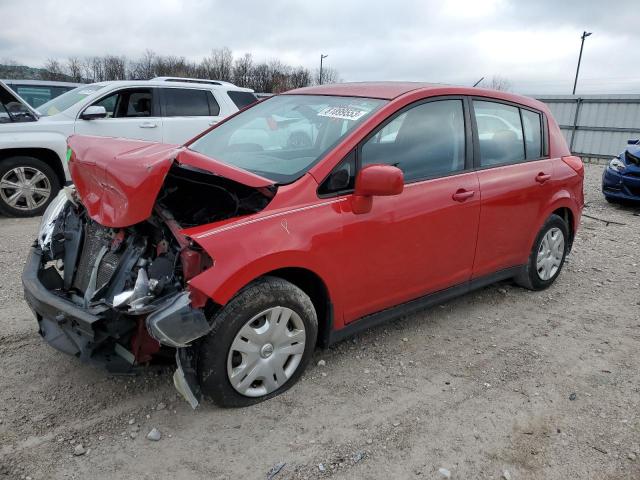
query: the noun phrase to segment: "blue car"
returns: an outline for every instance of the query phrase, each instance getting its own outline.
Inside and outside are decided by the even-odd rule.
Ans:
[[[640,140],[629,140],[627,147],[621,154],[611,160],[603,172],[602,183],[602,190],[605,197],[609,202],[622,201],[635,201],[640,202]]]

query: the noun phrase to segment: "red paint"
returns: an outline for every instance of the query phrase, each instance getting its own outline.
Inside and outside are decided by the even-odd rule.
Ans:
[[[131,348],[135,358],[136,364],[142,364],[151,361],[153,355],[159,351],[161,346],[159,342],[150,336],[146,327],[144,318],[138,319],[136,332],[133,335],[131,341]]]
[[[310,270],[325,284],[334,312],[333,327],[337,329],[367,314],[509,267],[525,264],[540,227],[552,212],[560,208],[571,210],[574,232],[578,226],[583,203],[581,162],[570,154],[559,128],[545,105],[535,100],[506,93],[480,89],[436,85],[387,83],[322,86],[295,90],[286,94],[349,95],[389,99],[388,103],[366,119],[295,183],[280,186],[268,206],[259,213],[183,230],[182,234],[190,238],[207,252],[214,264],[189,280],[189,289],[223,306],[244,286],[258,277],[277,269],[292,267]],[[547,120],[549,158],[494,168],[467,171],[451,176],[401,185],[373,168],[376,178],[362,189],[364,169],[360,174],[360,193],[323,198],[317,195],[318,186],[344,157],[386,118],[409,104],[427,98],[447,95],[484,97],[509,101],[544,112]],[[152,168],[142,181],[142,170],[134,166],[110,169],[107,161],[99,162],[103,169],[117,171],[108,178],[124,191],[126,199],[140,198],[135,211],[124,214],[129,220],[150,213],[161,171],[177,151],[179,160],[256,187],[266,187],[269,181],[186,150],[152,145],[123,155],[141,165],[150,164]],[[105,190],[91,175],[77,174],[82,185],[83,197],[90,199],[94,189],[99,197]],[[101,139],[84,141],[108,153],[110,162],[121,155],[114,146],[98,146],[115,141]],[[80,158],[93,147],[72,142]],[[141,192],[127,190],[137,182]],[[387,196],[373,195],[384,192],[395,194]]]

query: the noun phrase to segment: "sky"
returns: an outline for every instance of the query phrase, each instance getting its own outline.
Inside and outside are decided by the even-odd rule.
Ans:
[[[640,76],[636,70],[640,33],[632,18],[638,7],[637,0],[582,1],[566,0],[449,0],[440,2],[424,0],[351,0],[291,1],[121,0],[98,1],[82,0],[0,0],[0,63],[9,60],[32,66],[42,66],[48,58],[113,54],[135,57],[150,49],[159,54],[184,56],[197,62],[215,48],[227,46],[238,56],[250,51],[256,61],[279,59],[295,66],[302,65],[312,70],[318,67],[320,54],[327,54],[324,64],[337,70],[342,81],[400,80],[472,85],[482,77],[499,76],[508,79],[514,92],[529,94],[571,94],[583,29],[593,33],[585,42],[577,93],[640,93]]]

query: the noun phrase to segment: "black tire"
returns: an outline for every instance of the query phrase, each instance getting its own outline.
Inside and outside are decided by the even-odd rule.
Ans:
[[[565,221],[558,215],[552,214],[546,221],[542,227],[536,238],[531,251],[527,265],[522,270],[520,274],[514,278],[515,282],[522,287],[532,290],[542,290],[548,288],[556,280],[560,273],[564,264],[568,250],[569,242],[569,230]],[[561,260],[557,270],[549,279],[543,280],[540,276],[537,269],[537,259],[541,244],[545,235],[553,228],[558,228],[564,237],[564,247]]]
[[[616,198],[608,196],[605,195],[605,198],[608,203],[612,204],[616,204],[621,203]]]
[[[12,171],[18,167],[24,167],[30,170],[36,170],[44,174],[50,188],[50,195],[46,200],[35,208],[30,209],[26,208],[16,208],[8,203],[0,191],[0,212],[6,216],[19,217],[29,217],[41,215],[60,190],[60,181],[54,170],[46,163],[36,158],[28,156],[14,156],[0,161],[0,180],[4,178],[7,173]],[[3,189],[6,198],[10,196],[11,189]]]
[[[318,329],[317,316],[311,300],[300,288],[278,277],[264,277],[253,282],[244,288],[220,311],[215,315],[211,332],[199,342],[197,365],[198,378],[203,395],[221,407],[243,407],[255,404],[273,397],[287,390],[294,385],[303,373],[311,358],[315,347]],[[238,332],[250,319],[269,308],[277,306],[286,307],[298,314],[305,326],[305,349],[297,369],[286,382],[277,389],[261,397],[251,397],[243,395],[232,386],[227,373],[227,361],[231,346]]]

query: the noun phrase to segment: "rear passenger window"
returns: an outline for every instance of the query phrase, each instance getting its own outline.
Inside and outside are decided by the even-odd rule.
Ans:
[[[172,88],[170,89],[164,89],[165,109],[165,116],[169,117],[176,116],[214,116],[219,114],[219,107],[210,91],[205,90]]]
[[[465,166],[465,132],[462,100],[442,100],[420,104],[405,111],[381,128],[361,147],[361,166],[373,164],[388,164],[396,166],[402,170],[406,181],[410,181],[446,175],[464,170]]]
[[[525,155],[522,125],[518,108],[508,105],[483,101],[474,101],[473,103],[480,147],[480,160],[481,166],[488,166],[520,162],[525,159]]]
[[[526,158],[529,159],[536,159],[542,157],[542,127],[540,114],[527,110],[521,109],[524,131]]]
[[[258,101],[257,97],[253,93],[249,92],[241,91],[235,91],[231,90],[227,92],[229,96],[238,109],[242,109]]]

